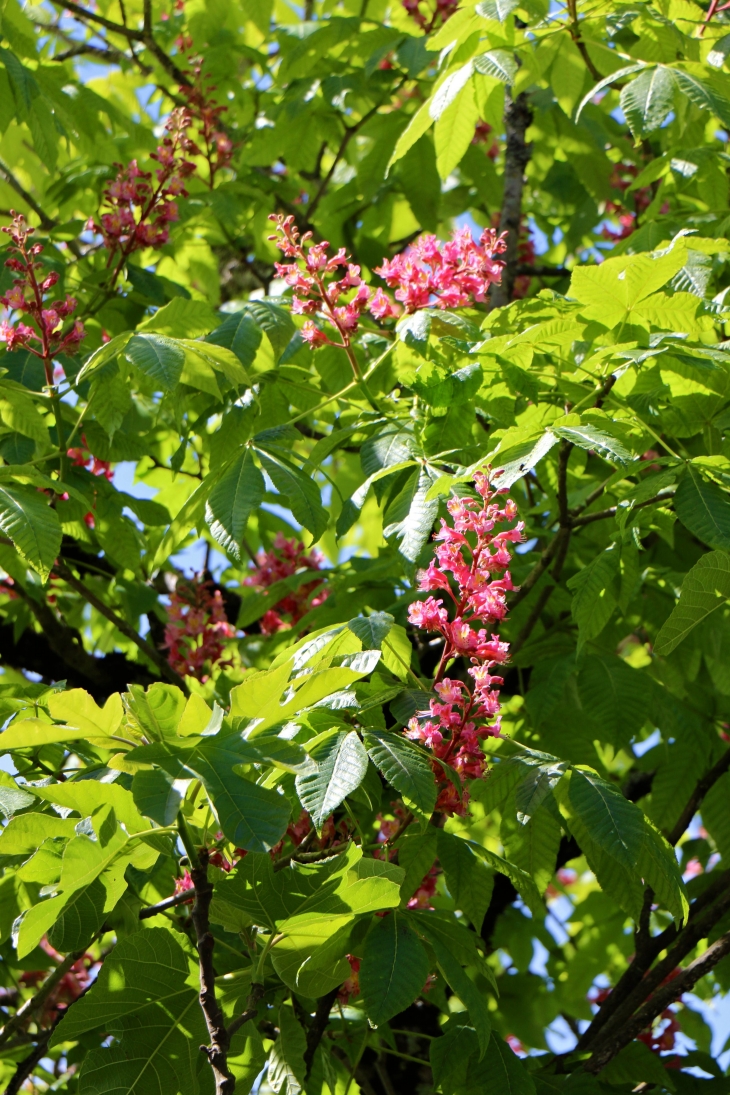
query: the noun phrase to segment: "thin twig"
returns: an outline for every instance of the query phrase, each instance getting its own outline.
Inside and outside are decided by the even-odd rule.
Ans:
[[[27,191],[4,163],[0,161],[0,174],[7,184],[11,186],[16,192],[36,214],[39,218],[41,228],[45,231],[49,231],[57,226],[58,222],[46,214],[31,194]]]
[[[141,920],[150,918],[169,909],[194,899],[194,892],[188,889],[163,900],[155,905],[141,908],[137,917]]]
[[[305,1079],[309,1078],[317,1049],[320,1043],[329,1022],[330,1013],[339,993],[339,985],[328,993],[319,999],[313,1020],[307,1032],[305,1053],[303,1058],[305,1066]]]
[[[728,749],[708,772],[699,779],[689,800],[672,830],[667,836],[667,840],[671,845],[675,845],[685,831],[701,802],[712,787],[730,768],[730,749]]]

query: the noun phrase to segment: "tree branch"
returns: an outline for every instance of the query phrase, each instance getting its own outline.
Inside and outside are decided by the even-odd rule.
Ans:
[[[209,1045],[201,1048],[206,1054],[214,1075],[216,1095],[232,1095],[235,1089],[235,1078],[228,1067],[227,1058],[230,1041],[229,1033],[226,1029],[224,1017],[216,996],[213,956],[215,941],[210,929],[209,911],[213,893],[213,887],[208,877],[209,850],[188,848],[187,830],[180,815],[181,832],[191,863],[190,871],[195,893],[195,903],[192,910],[191,917],[195,929],[199,959],[200,983],[199,1001],[206,1021],[210,1041]]]
[[[74,963],[80,959],[86,952],[86,947],[65,957],[46,979],[36,993],[23,1004],[7,1021],[0,1032],[0,1047],[6,1044],[12,1035],[23,1027],[25,1023],[30,1021],[35,1013],[41,1009],[50,995]]]
[[[378,103],[367,112],[353,125],[345,128],[345,132],[339,146],[332,164],[307,209],[306,216],[310,222],[320,202],[324,196],[334,174],[351,140],[379,109],[382,104]]]
[[[519,241],[522,213],[522,200],[526,167],[533,151],[526,141],[526,131],[533,119],[526,93],[521,93],[513,100],[508,90],[505,95],[505,122],[506,150],[504,172],[504,194],[499,227],[500,232],[507,232],[507,249],[505,255],[505,265],[501,282],[492,286],[490,297],[492,307],[505,306],[511,301],[515,278],[517,274]]]
[[[70,1001],[66,1007],[56,1015],[51,1026],[44,1031],[39,1032],[36,1044],[32,1052],[25,1058],[19,1062],[5,1090],[4,1095],[19,1095],[26,1081],[31,1075],[35,1068],[46,1055],[51,1037],[60,1021],[67,1013],[69,1009],[89,991],[94,982],[90,982],[83,990],[76,999]]]
[[[181,689],[185,695],[189,695],[189,690],[184,680],[170,665],[164,655],[144,639],[138,632],[77,578],[73,574],[60,557],[54,568],[63,579],[69,585],[113,624],[117,629],[134,643],[157,667],[164,678]]]
[[[666,977],[670,976],[682,960],[711,930],[730,907],[730,871],[725,871],[692,906],[687,924],[681,931],[671,924],[664,932],[645,940],[642,949],[609,995],[589,1027],[581,1037],[576,1047],[577,1052],[601,1045],[611,1032],[629,1021],[633,1013],[662,982]],[[651,964],[658,955],[671,946],[665,958],[650,970]]]
[[[707,948],[703,954],[695,959],[679,974],[663,987],[658,989],[644,1005],[623,1028],[615,1033],[602,1048],[596,1050],[584,1066],[585,1071],[594,1074],[599,1072],[630,1042],[653,1022],[667,1007],[693,988],[696,983],[730,952],[730,932],[727,932]]]
[[[195,895],[192,891],[188,890],[171,896],[152,906],[145,907],[140,910],[138,916],[139,920],[145,920],[186,902],[193,900]]]
[[[674,846],[685,831],[702,800],[712,787],[730,768],[730,749],[728,749],[708,772],[699,779],[689,800],[675,825],[667,837],[669,843]]]
[[[30,193],[26,190],[5,164],[0,161],[0,175],[11,188],[20,196],[39,218],[41,228],[45,231],[49,231],[57,226],[58,222],[52,218],[48,217],[40,206]]]
[[[258,1005],[264,994],[264,985],[259,982],[252,982],[246,1004],[246,1008],[241,1015],[232,1020],[228,1027],[227,1034],[230,1041],[237,1030],[256,1016],[258,1009]]]
[[[567,0],[568,11],[571,19],[570,24],[568,28],[571,36],[581,55],[593,79],[599,82],[602,78],[595,66],[582,39],[577,12],[577,0]]]
[[[596,521],[615,517],[619,507],[614,506],[607,509],[580,517],[570,519],[570,524],[573,529],[590,524]],[[673,496],[675,488],[670,489],[660,492],[650,499],[639,503],[632,507],[635,510],[653,505],[659,502],[667,500]]]
[[[305,1079],[309,1078],[317,1049],[320,1043],[329,1022],[330,1013],[339,992],[339,985],[329,993],[319,999],[313,1020],[307,1032],[306,1049],[303,1057],[305,1066]]]

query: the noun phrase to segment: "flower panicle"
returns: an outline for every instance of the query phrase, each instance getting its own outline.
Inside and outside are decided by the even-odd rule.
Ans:
[[[450,765],[462,781],[483,777],[487,761],[481,745],[483,738],[501,736],[499,687],[504,679],[491,670],[507,663],[510,647],[493,630],[507,615],[507,593],[515,589],[508,569],[511,561],[509,545],[522,541],[525,527],[521,521],[504,530],[499,527],[517,518],[516,504],[508,497],[501,506],[498,497],[506,492],[491,487],[487,472],[476,472],[475,487],[481,502],[468,498],[452,497],[447,505],[451,521],[443,519],[436,535],[435,559],[418,576],[418,592],[442,592],[451,606],[445,608],[445,598],[430,596],[409,606],[408,621],[418,628],[441,635],[444,645],[434,687],[438,699],[430,699],[429,708],[410,719],[405,734],[431,750],[441,787],[435,808],[448,813],[465,813],[468,791],[444,779],[442,763]],[[442,676],[447,664],[457,656],[468,659],[467,681]]]
[[[166,651],[169,664],[182,676],[190,675],[204,682],[208,679],[213,666],[231,664],[222,662],[226,641],[236,636],[236,629],[228,620],[220,590],[213,587],[213,583],[199,575],[188,581],[180,579],[171,593],[163,647]]]
[[[302,542],[294,538],[286,538],[281,532],[277,532],[272,549],[257,553],[255,569],[244,578],[243,584],[261,590],[302,570],[319,571],[324,561],[323,555],[315,549],[307,553]],[[291,628],[311,609],[324,602],[328,595],[321,578],[305,583],[289,593],[264,613],[260,621],[261,632],[265,635],[271,635],[279,631]]]
[[[169,225],[180,217],[176,198],[187,196],[186,181],[196,170],[195,164],[185,157],[199,154],[199,148],[186,132],[194,120],[186,107],[179,107],[172,111],[165,124],[165,136],[151,157],[158,165],[154,173],[141,170],[135,158],[125,166],[116,163],[117,176],[104,190],[104,210],[97,221],[90,217],[85,228],[100,235],[109,254],[108,266],[124,261],[134,252],[146,247],[159,249],[169,241]]]
[[[53,384],[52,357],[59,353],[74,354],[85,335],[84,324],[77,318],[69,327],[66,322],[76,309],[77,300],[68,294],[64,300],[47,301],[47,294],[58,283],[60,275],[56,270],[48,270],[38,258],[45,248],[39,243],[30,243],[35,230],[27,224],[23,215],[11,210],[12,223],[1,228],[11,239],[11,257],[4,263],[15,275],[12,287],[0,297],[0,302],[11,317],[0,321],[0,340],[6,343],[8,350],[26,349],[43,360],[48,384]],[[30,322],[24,322],[19,316],[26,316]]]
[[[422,235],[408,250],[374,269],[391,289],[395,289],[395,301],[380,287],[373,289],[363,281],[360,267],[352,262],[344,247],[331,254],[328,241],[314,242],[311,231],[301,234],[292,215],[272,214],[269,219],[276,224],[276,232],[269,237],[292,262],[275,264],[277,273],[292,290],[292,313],[308,317],[300,332],[312,348],[326,344],[347,348],[359,325],[365,310],[381,323],[426,307],[453,308],[484,302],[491,285],[500,281],[504,263],[498,256],[506,250],[505,233],[499,235],[491,228],[486,229],[477,243],[467,228],[455,230],[450,241],[444,242],[431,235]],[[338,342],[313,321],[317,315],[340,336]]]

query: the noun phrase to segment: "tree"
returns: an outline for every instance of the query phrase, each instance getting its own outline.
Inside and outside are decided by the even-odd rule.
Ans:
[[[0,966],[4,1092],[248,1093],[265,1065],[268,1087],[285,1095],[536,1093],[727,1090],[706,1025],[687,993],[708,1001],[730,988],[730,676],[730,357],[727,350],[729,15],[717,1],[549,6],[545,0],[307,0],[303,10],[276,0],[136,0],[87,6],[67,0],[2,7],[0,189],[5,225],[0,411],[0,638],[3,771],[0,775]]]

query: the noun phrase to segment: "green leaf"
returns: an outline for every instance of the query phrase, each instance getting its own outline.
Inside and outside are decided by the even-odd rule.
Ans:
[[[654,643],[654,650],[657,654],[668,655],[680,644],[695,627],[730,599],[730,557],[722,552],[714,551],[706,554],[690,569],[683,582],[678,602],[661,628]]]
[[[689,465],[681,477],[674,498],[674,508],[682,524],[708,546],[715,549],[730,550],[730,499],[725,491],[712,481],[705,480],[694,466]]]
[[[437,832],[434,826],[427,826],[423,833],[415,834],[409,830],[398,842],[398,863],[406,871],[405,876],[401,889],[401,906],[405,906],[418,888],[421,882],[431,869],[437,857]],[[2,849],[2,842],[0,838],[0,852]]]
[[[457,908],[464,912],[472,923],[476,931],[480,932],[483,920],[491,899],[494,883],[494,875],[486,867],[481,859],[475,855],[467,842],[443,830],[438,830],[438,857],[444,872],[447,886],[453,898]]]
[[[314,748],[310,753],[318,767],[316,772],[296,776],[296,789],[303,806],[308,812],[316,828],[320,830],[325,820],[364,779],[368,763],[368,756],[356,731],[347,732],[337,732]]]
[[[271,300],[256,300],[247,302],[242,310],[244,315],[251,316],[257,324],[266,334],[271,344],[276,362],[290,342],[296,330],[288,310]]]
[[[513,54],[506,50],[494,49],[477,56],[474,60],[474,69],[483,75],[495,78],[507,85],[512,85],[518,70]],[[507,0],[507,4],[502,0],[503,6],[508,6],[511,0]],[[494,7],[499,6],[495,2]]]
[[[473,139],[475,127],[479,120],[479,113],[471,83],[467,83],[454,100],[443,110],[435,124],[434,137],[437,160],[437,170],[442,179],[447,179],[466,153]],[[404,330],[402,322],[399,326],[399,334]]]
[[[429,538],[438,512],[438,500],[427,497],[434,478],[426,468],[422,467],[411,475],[398,495],[388,506],[384,514],[384,537],[395,540],[401,554],[410,562],[415,562]]]
[[[491,1037],[491,1022],[487,1000],[462,967],[459,960],[443,942],[433,936],[430,941],[436,956],[439,967],[446,981],[467,1009],[472,1023],[476,1031],[479,1044],[480,1058],[486,1053]]]
[[[424,814],[430,815],[433,810],[436,799],[436,784],[430,764],[425,753],[401,734],[371,729],[364,734],[363,741],[368,754],[388,782],[420,810]]]
[[[614,543],[599,555],[587,566],[580,570],[568,581],[567,585],[574,593],[571,605],[572,616],[579,628],[578,647],[579,652],[585,642],[598,636],[610,619],[617,605],[620,551]]]
[[[172,777],[160,769],[155,768],[151,770],[140,770],[134,776],[132,782],[132,791],[135,803],[141,814],[152,819],[162,826],[171,825],[177,816],[181,800],[180,792],[175,789]]]
[[[381,1025],[407,1008],[423,990],[429,971],[428,959],[423,945],[402,914],[394,912],[375,923],[366,939],[360,971],[360,986],[368,1017],[375,1027]]]
[[[177,341],[160,335],[140,334],[132,337],[127,344],[125,353],[128,360],[142,372],[153,380],[159,390],[170,392],[176,387],[180,380],[185,359],[185,352]]]
[[[241,545],[251,514],[258,509],[263,499],[265,488],[264,479],[254,461],[250,450],[245,450],[227,469],[212,491],[206,503],[205,516],[213,537],[223,548],[237,560],[241,559]]]
[[[53,1046],[76,1040],[93,1030],[113,1035],[118,1041],[109,1049],[92,1049],[81,1067],[79,1090],[87,1095],[186,1095],[200,1091],[209,1066],[198,1047],[209,1041],[189,960],[180,944],[184,937],[162,928],[150,928],[120,940],[105,962],[91,989],[64,1018],[53,1033]]]
[[[607,460],[621,464],[629,463],[633,459],[631,454],[618,440],[607,433],[591,425],[567,426],[554,425],[552,429],[555,435],[569,441],[578,447],[595,451]]]
[[[476,12],[485,18],[498,21],[502,23],[506,21],[509,15],[520,6],[520,0],[483,0],[476,7]]]
[[[221,325],[206,336],[206,343],[225,347],[234,353],[245,368],[249,368],[254,362],[262,337],[262,329],[256,322],[253,316],[245,312],[235,312],[228,316]]]
[[[362,642],[364,650],[373,649],[381,649],[383,641],[391,630],[394,624],[394,617],[386,612],[377,611],[366,617],[358,617],[349,621],[348,627]]]
[[[45,582],[60,551],[62,532],[56,511],[49,506],[43,495],[35,491],[0,485],[0,530],[10,538],[21,556],[36,570]]]
[[[495,1091],[502,1095],[535,1095],[535,1084],[529,1072],[507,1043],[498,1037],[492,1037],[483,1061],[485,1072],[489,1077]]]
[[[622,88],[620,96],[620,104],[632,133],[634,137],[640,137],[660,127],[673,107],[675,85],[671,69],[659,64],[656,68],[642,71],[637,77]]]
[[[306,1067],[303,1060],[307,1045],[305,1032],[291,1007],[283,1003],[279,1010],[279,1036],[272,1048],[267,1075],[268,1084],[276,1095],[283,1091],[285,1095],[299,1095],[305,1080]]]
[[[290,463],[257,448],[264,468],[270,476],[277,490],[283,496],[295,519],[308,530],[316,541],[322,536],[329,523],[329,515],[322,505],[319,487],[312,479],[305,475]]]
[[[100,880],[96,880],[79,892],[77,900],[69,902],[63,909],[59,917],[48,931],[48,942],[61,953],[66,954],[80,950],[89,944],[95,934],[103,924],[108,892]]]
[[[649,713],[649,701],[651,693],[643,674],[633,668],[620,658],[612,655],[586,657],[578,674],[578,690],[585,713],[601,729],[601,740],[608,740],[617,748],[628,748],[633,737],[639,733]]]
[[[642,811],[623,796],[620,790],[591,772],[572,770],[568,784],[567,798],[572,818],[576,818],[594,843],[610,857],[629,870],[636,867],[644,837],[644,823]]]
[[[678,87],[694,104],[715,114],[724,126],[730,125],[730,101],[716,92],[707,80],[700,79],[690,68],[672,67],[672,74]]]

